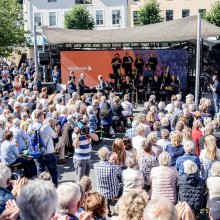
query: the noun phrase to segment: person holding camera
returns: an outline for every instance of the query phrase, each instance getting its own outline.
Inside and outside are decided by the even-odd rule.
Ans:
[[[83,175],[89,176],[90,172],[90,168],[91,146],[91,140],[98,141],[99,139],[98,135],[95,134],[94,131],[90,131],[87,123],[85,119],[77,122],[76,126],[72,135],[73,145],[75,151],[74,155],[73,160],[74,165],[78,179],[79,182],[81,178]]]
[[[212,91],[213,95],[213,99],[215,111],[215,116],[217,116],[217,114],[219,111],[219,106],[220,90],[220,84],[218,80],[218,76],[217,75],[213,75],[212,81],[213,79],[213,84],[209,84],[210,87]]]

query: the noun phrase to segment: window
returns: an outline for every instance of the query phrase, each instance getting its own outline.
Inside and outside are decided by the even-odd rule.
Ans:
[[[190,15],[190,10],[188,9],[183,9],[182,12],[182,17],[186,17]]]
[[[55,0],[48,0],[48,3],[55,2],[57,1]]]
[[[96,25],[103,25],[104,23],[104,11],[102,10],[96,10]]]
[[[120,10],[113,10],[112,13],[112,22],[113,26],[115,24],[120,24],[120,18],[121,18],[120,14]]]
[[[76,4],[92,4],[92,0],[76,0],[75,3]]]
[[[200,14],[205,14],[206,13],[206,9],[200,9],[198,10]]]
[[[57,26],[57,17],[56,14],[57,16],[56,12],[49,12],[49,26]]]
[[[138,21],[138,11],[133,11],[133,21],[134,25],[136,25]]]
[[[42,26],[42,20],[41,13],[34,13],[34,22],[36,25],[37,26]]]
[[[173,20],[173,10],[166,10],[166,21]]]

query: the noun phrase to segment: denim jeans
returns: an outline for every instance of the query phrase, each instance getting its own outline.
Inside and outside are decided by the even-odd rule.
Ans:
[[[78,179],[79,182],[81,178],[86,175],[87,176],[89,176],[90,172],[91,163],[90,159],[78,159],[74,158],[73,161],[76,172]]]
[[[217,116],[217,114],[219,111],[219,97],[215,97],[213,98],[215,111],[215,116]]]
[[[37,168],[38,175],[43,172],[44,173],[46,166],[51,176],[53,182],[56,187],[57,187],[58,183],[58,179],[57,162],[56,155],[53,153],[49,153],[51,154],[47,154],[43,157],[36,159],[35,161]]]

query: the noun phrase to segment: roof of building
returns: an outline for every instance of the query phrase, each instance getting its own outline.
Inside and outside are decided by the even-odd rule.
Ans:
[[[175,42],[196,40],[197,36],[197,16],[191,16],[180,19],[153,24],[122,29],[104,30],[80,30],[74,29],[54,28],[42,27],[43,31],[50,45],[53,45],[77,43],[81,44],[90,43],[130,43],[141,42],[145,43],[158,42]],[[216,36],[220,36],[220,28],[212,24],[205,20],[201,19],[201,34],[202,38],[212,37]]]

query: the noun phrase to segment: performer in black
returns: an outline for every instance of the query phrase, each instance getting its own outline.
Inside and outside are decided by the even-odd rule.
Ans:
[[[161,85],[163,88],[161,89],[164,89],[164,87],[169,86],[171,82],[171,79],[169,71],[168,72],[169,67],[165,67],[163,72],[162,73],[160,77]]]
[[[75,76],[73,71],[71,71],[69,76],[68,85],[68,92],[70,96],[71,97],[72,97],[72,93],[77,91],[76,87]]]
[[[147,87],[146,82],[144,80],[144,76],[143,78],[142,74],[136,82],[137,93],[138,101],[139,103],[143,103],[145,100],[145,91]]]
[[[151,82],[151,86],[150,84],[151,88],[151,92],[152,90],[154,94],[155,94],[157,102],[158,101],[160,100],[160,96],[159,91],[160,91],[161,83],[157,75],[154,75],[154,77],[152,81]]]
[[[114,74],[115,83],[114,87],[115,85],[115,90],[117,90],[117,86],[118,82],[120,79],[120,75],[119,71],[120,73],[120,69],[122,66],[122,59],[121,61],[119,53],[116,53],[114,58],[113,58],[111,63],[112,63],[113,72]]]
[[[84,81],[85,77],[85,74],[83,73],[81,73],[81,76],[78,82],[78,92],[80,96],[84,95],[84,92],[85,88],[89,88],[85,85]]]
[[[132,77],[132,67],[133,59],[130,55],[129,57],[129,53],[127,51],[124,58],[123,56],[123,67],[125,71],[125,75],[130,77],[131,79]]]
[[[144,61],[141,57],[139,53],[137,57],[135,60],[134,66],[136,67],[137,71],[137,77],[139,78],[140,75],[144,75],[143,74]]]
[[[148,61],[148,64],[151,65],[152,70],[153,70],[155,73],[156,67],[158,63],[157,59],[153,53],[152,54],[151,52],[150,57]]]
[[[179,88],[178,85],[180,84],[179,80],[178,80],[176,75],[174,74],[172,74],[171,77],[170,85],[172,86],[172,90],[170,91],[172,91],[171,95],[175,95],[179,93],[180,86]]]
[[[125,94],[129,94],[129,97],[131,97],[132,93],[132,85],[133,87],[131,79],[128,75],[127,77],[126,75],[125,80],[122,85],[123,97]]]

